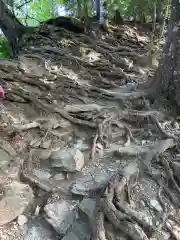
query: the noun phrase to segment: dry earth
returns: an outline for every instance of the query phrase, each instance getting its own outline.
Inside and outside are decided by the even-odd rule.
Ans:
[[[18,60],[0,60],[0,83],[6,88],[6,98],[1,101],[0,140],[0,165],[1,169],[0,182],[1,186],[0,205],[0,240],[40,240],[44,239],[51,240],[59,239],[68,240],[72,239],[83,240],[89,239],[98,240],[125,240],[130,238],[135,240],[156,239],[180,239],[179,212],[180,179],[179,174],[180,167],[179,162],[180,157],[178,146],[179,124],[175,121],[165,112],[154,107],[148,99],[145,92],[136,90],[139,83],[146,81],[153,76],[153,70],[147,64],[146,58],[148,39],[144,32],[135,27],[126,25],[119,27],[114,27],[109,34],[100,32],[96,26],[89,34],[75,34],[64,29],[48,25],[43,25],[32,34],[26,37],[26,45]]]

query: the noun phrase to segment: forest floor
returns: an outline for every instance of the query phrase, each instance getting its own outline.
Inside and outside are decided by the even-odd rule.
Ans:
[[[17,60],[0,60],[0,83],[6,90],[5,99],[1,100],[0,141],[0,166],[1,170],[0,179],[1,188],[0,199],[0,240],[40,240],[44,239],[49,240],[61,239],[66,240],[84,240],[88,239],[97,240],[124,240],[128,239],[139,240],[161,240],[180,239],[180,218],[179,214],[180,203],[179,199],[180,191],[180,155],[178,148],[179,123],[173,120],[164,109],[153,106],[146,96],[146,92],[136,90],[137,85],[151,79],[154,73],[145,56],[147,52],[148,38],[143,29],[126,25],[113,28],[110,33],[105,33],[98,30],[97,26],[88,34],[77,34],[49,25],[44,25],[36,30],[34,34],[27,37],[27,47]]]

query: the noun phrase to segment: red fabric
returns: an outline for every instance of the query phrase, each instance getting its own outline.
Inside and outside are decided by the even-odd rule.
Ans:
[[[5,98],[5,95],[4,90],[0,85],[0,96],[1,98]]]

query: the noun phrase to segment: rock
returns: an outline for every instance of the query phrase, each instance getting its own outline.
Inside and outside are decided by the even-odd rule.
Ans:
[[[5,187],[5,192],[3,197],[0,202],[0,225],[3,225],[13,220],[23,213],[27,208],[30,203],[32,203],[33,196],[33,192],[31,188],[28,185],[18,182],[15,181]]]
[[[39,205],[37,205],[34,213],[35,216],[38,216],[40,212],[41,208]]]
[[[163,210],[159,202],[155,199],[151,199],[149,202],[150,206],[158,212],[162,212]]]
[[[93,176],[89,174],[76,180],[71,186],[70,191],[74,194],[86,196],[89,196],[93,197],[92,195],[93,193],[95,198],[95,195],[105,187],[110,177],[113,173],[108,172],[100,170],[101,169],[96,168],[93,173]]]
[[[9,163],[11,162],[12,158],[7,152],[1,149],[0,150],[0,169],[4,171],[9,167]]]
[[[93,217],[94,216],[94,212],[96,208],[96,200],[88,198],[84,198],[81,202],[79,206],[79,209],[89,217]]]
[[[90,240],[91,233],[90,228],[88,224],[89,223],[87,223],[80,221],[76,221],[73,225],[70,232],[66,233],[68,234],[61,240]]]
[[[79,149],[81,151],[85,151],[89,149],[89,145],[85,143],[85,140],[83,139],[78,139],[75,145],[74,144],[74,148]]]
[[[152,240],[169,240],[171,235],[169,234],[171,233],[165,232],[161,230],[162,231],[157,231],[153,233],[151,238],[149,239]]]
[[[63,173],[60,173],[56,174],[53,178],[57,181],[64,180],[65,178],[64,174]]]
[[[51,155],[51,152],[53,151],[45,149],[43,150],[39,150],[38,148],[38,157],[42,160],[48,160]]]
[[[54,235],[51,230],[51,226],[44,220],[37,218],[29,223],[28,229],[23,239],[24,240],[55,240],[57,239]]]
[[[52,163],[52,167],[54,167],[61,168],[63,171],[72,172],[80,171],[83,168],[84,164],[84,156],[81,151],[77,149],[65,148],[60,150],[59,150],[52,153],[51,157]]]
[[[52,141],[52,139],[48,139],[50,140],[43,141],[41,145],[42,148],[46,149],[50,148]]]
[[[19,226],[22,226],[28,222],[28,220],[26,216],[24,215],[20,215],[19,214],[18,219],[17,221]]]
[[[88,222],[86,222],[79,220],[81,221],[76,220],[76,221],[73,225],[71,230],[75,235],[79,237],[79,239],[84,240],[90,240],[91,234],[91,232]]]
[[[60,200],[55,202],[47,204],[44,208],[45,213],[47,214],[45,217],[45,218],[53,227],[60,235],[60,236],[64,236],[75,221],[76,220],[77,212],[76,208],[77,204],[77,202],[75,201],[68,201]]]
[[[65,237],[64,236],[62,240],[80,240],[80,239],[75,233],[71,232],[69,232]]]
[[[38,178],[42,180],[48,180],[51,176],[51,175],[48,170],[44,169],[33,169],[33,174]]]

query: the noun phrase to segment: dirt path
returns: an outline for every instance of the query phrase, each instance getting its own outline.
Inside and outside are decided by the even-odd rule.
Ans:
[[[0,126],[1,134],[0,140],[1,146],[0,152],[2,173],[0,179],[2,194],[0,205],[0,216],[1,234],[1,239],[23,239],[27,240],[44,239],[90,239],[90,234],[93,240],[117,239],[133,239],[137,240],[154,239],[180,239],[180,228],[178,224],[179,194],[179,155],[178,148],[179,124],[171,119],[167,113],[154,108],[149,101],[145,92],[136,90],[138,84],[149,79],[154,74],[152,70],[145,68],[143,56],[146,52],[147,37],[136,29],[126,26],[116,29],[108,34],[104,34],[95,29],[96,33],[89,35],[76,35],[62,29],[55,28],[51,26],[42,26],[34,35],[26,38],[27,44],[18,61],[10,60],[0,60],[0,84],[5,85],[6,93],[6,99],[1,102],[1,122]]]

